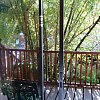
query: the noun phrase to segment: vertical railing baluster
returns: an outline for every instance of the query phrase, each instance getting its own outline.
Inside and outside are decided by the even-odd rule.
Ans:
[[[98,79],[98,62],[99,64],[98,58],[98,54],[95,56],[97,56],[96,59],[96,81],[95,85],[99,83],[97,81]]]
[[[32,51],[30,51],[30,65],[29,70],[29,74],[32,73]],[[29,75],[30,79],[31,81],[31,77]]]
[[[82,54],[81,52],[80,63],[80,85],[82,82]]]
[[[0,51],[0,60],[1,68],[0,66],[1,70],[0,68],[1,72],[2,75],[0,76],[4,79],[5,78],[5,74],[6,68],[5,70],[6,64],[5,55],[5,51],[6,50],[2,49]]]
[[[26,52],[26,61],[25,59],[26,65],[26,79],[30,78],[28,77],[28,73],[29,61],[30,63],[29,58],[29,53],[27,49]]]
[[[70,53],[70,85],[72,81],[72,53]]]
[[[28,80],[29,78],[29,73],[30,61],[30,51],[28,50],[26,50],[26,72],[27,76],[26,74],[27,78]]]
[[[4,60],[5,56],[4,49],[0,48],[0,78],[3,79],[5,78],[4,73],[5,75],[5,67],[4,69],[5,65],[5,58]]]
[[[85,54],[86,58],[85,70],[85,86],[87,82],[87,72],[88,68],[87,70],[88,64],[88,58],[86,57],[88,57],[87,53]]]
[[[7,77],[8,79],[10,75],[10,71],[9,68],[10,70],[9,58],[9,52],[8,54],[9,50],[7,48]]]
[[[67,74],[68,70],[67,60],[68,58],[67,57],[67,53],[65,53],[65,85],[66,83],[68,79],[67,80],[68,76],[68,72]]]
[[[75,59],[75,83],[76,85],[77,77],[77,54],[76,52]]]
[[[18,79],[22,78],[21,77],[20,70],[20,51],[18,49],[18,55],[17,59],[18,65]]]
[[[11,50],[9,50],[8,54],[9,52],[9,66],[10,64],[9,69],[9,80],[11,77]]]
[[[55,67],[54,65],[55,69],[54,67],[55,77],[55,82],[57,82],[57,68],[58,70],[57,66],[58,62],[57,64],[57,53],[55,53]]]
[[[6,54],[6,50],[4,49],[3,48],[4,52],[4,57],[5,69],[4,67],[5,73],[5,79],[6,77],[6,73],[7,69],[6,66],[7,64],[6,59],[7,61]]]
[[[48,81],[50,81],[50,51],[48,54],[47,60],[48,58]]]
[[[21,49],[19,53],[20,63],[19,61],[20,65],[20,77],[22,80],[23,76],[23,73],[22,75],[23,71],[22,60],[22,52]]]
[[[13,51],[11,49],[11,80],[13,77],[13,73],[12,75],[13,71],[13,66],[14,68],[13,63]]]
[[[47,58],[48,53],[46,51],[45,54],[45,62],[46,74],[46,83],[48,80],[48,56]]]
[[[52,53],[50,53],[50,80],[52,83]]]
[[[22,51],[24,52],[24,56],[23,67],[23,76],[25,80],[26,78],[26,61],[25,63],[26,55],[26,51]]]
[[[90,85],[92,85],[92,73],[93,61],[93,54],[91,54],[91,60],[90,71]]]
[[[16,76],[17,80],[19,76],[18,73],[19,75],[18,70],[19,72],[18,67],[18,51],[16,49],[16,66],[17,74]]]
[[[15,63],[15,57],[13,57],[12,60],[13,64],[12,71],[13,72],[12,75],[12,79],[14,79],[14,75]],[[14,55],[15,53],[15,51],[13,50],[12,49],[12,53],[14,53],[12,56],[16,56]]]

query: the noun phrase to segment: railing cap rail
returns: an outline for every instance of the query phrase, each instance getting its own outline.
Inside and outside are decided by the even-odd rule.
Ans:
[[[69,53],[74,54],[100,54],[100,52],[90,51],[64,51],[65,54]],[[21,51],[25,52],[23,51],[29,52],[27,51],[34,52],[32,51],[37,52],[37,50],[31,50],[19,49],[14,49],[4,48],[0,47],[0,50],[4,50],[15,51]],[[42,52],[47,53],[59,53],[59,51],[45,51],[45,50]]]

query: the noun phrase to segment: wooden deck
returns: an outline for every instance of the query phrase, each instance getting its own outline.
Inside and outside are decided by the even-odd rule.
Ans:
[[[100,90],[93,89],[81,88],[75,88],[77,89],[73,88],[64,88],[63,94],[64,100],[100,100]],[[56,87],[51,87],[53,88],[49,87],[46,87],[46,99],[44,100],[59,100],[59,95],[58,88]]]
[[[79,88],[78,89],[77,88],[75,92],[75,88],[64,88],[64,93],[63,94],[64,100],[100,100],[100,90],[92,89],[93,90],[85,88],[84,89],[84,97],[83,94],[83,89]],[[57,96],[59,96],[58,89],[59,88],[54,87],[50,88],[52,87],[46,87],[46,91],[45,94],[46,92],[45,99],[46,100],[59,100],[59,97]],[[3,95],[0,89],[0,100],[8,100],[7,97],[8,96]],[[92,91],[92,96],[91,94]]]
[[[8,96],[3,95],[2,91],[1,93],[1,88],[0,91],[0,100],[8,100],[7,97]]]

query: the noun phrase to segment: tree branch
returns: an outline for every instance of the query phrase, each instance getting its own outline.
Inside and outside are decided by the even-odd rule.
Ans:
[[[96,25],[96,23],[97,25],[100,20],[100,15],[99,17],[95,22],[90,29],[86,34],[81,40],[80,42],[75,49],[76,52],[77,50],[83,42],[85,39],[93,29]]]
[[[68,19],[64,32],[64,37],[66,34],[66,33],[70,20],[70,19],[72,15],[73,9],[74,1],[73,1],[70,12]]]

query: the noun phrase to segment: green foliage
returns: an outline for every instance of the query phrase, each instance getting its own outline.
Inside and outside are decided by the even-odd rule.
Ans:
[[[4,44],[8,45],[8,47],[15,47],[12,45],[14,45],[16,38],[17,38],[20,31],[25,31],[25,19],[23,15],[23,14],[27,12],[27,21],[28,23],[26,29],[27,27],[28,41],[28,47],[32,49],[34,48],[35,49],[38,45],[39,47],[39,18],[38,14],[39,12],[38,8],[39,8],[38,0],[1,0],[0,2],[1,6],[5,11],[5,13],[1,12],[0,13],[0,21],[2,21],[0,24],[0,36],[2,39]],[[99,13],[100,10],[99,5],[100,5],[98,0],[87,0],[89,1],[83,0],[64,0],[64,49],[67,50],[74,50],[77,45],[83,37],[88,30],[89,30],[89,26],[91,26],[98,17],[100,12]],[[59,50],[59,45],[58,47],[59,41],[59,0],[43,0],[44,14],[44,49],[47,50]],[[94,31],[90,33],[93,34],[88,37],[90,38],[84,39],[86,40],[78,50],[91,50],[94,45],[93,44],[95,40],[94,39],[92,43],[89,42],[91,37],[93,35],[93,37],[96,37],[96,31],[92,30]],[[7,28],[4,26],[5,22],[8,26]],[[90,43],[87,46],[86,43]]]
[[[17,80],[10,81],[8,80],[2,80],[1,83],[2,85],[1,90],[3,93],[3,95],[6,95],[8,99],[9,100],[33,100],[33,96],[35,99],[35,100],[39,100],[39,96],[36,83],[31,83],[27,81],[23,80],[24,81],[20,80],[15,81]],[[33,93],[31,92],[36,91]]]
[[[3,95],[6,95],[8,99],[8,100],[12,100],[13,98],[13,89],[11,85],[11,82],[8,80],[2,80],[1,83],[2,85],[1,90],[3,93]]]
[[[0,12],[4,12],[3,13],[7,11],[9,7],[9,6],[6,5],[2,3],[0,3]]]
[[[97,79],[97,83],[96,83],[96,78],[95,78],[95,75],[93,74],[92,79],[90,80],[90,77],[88,76],[86,77],[86,83],[90,83],[90,81],[91,81],[92,84],[95,84],[95,83],[98,84],[99,83],[99,79]],[[85,76],[82,76],[82,82],[85,82]],[[91,80],[92,80],[92,81]]]

